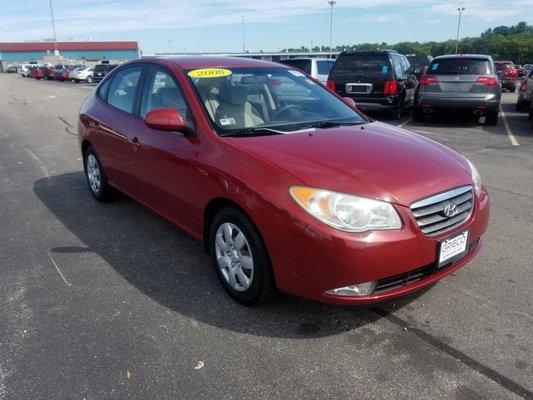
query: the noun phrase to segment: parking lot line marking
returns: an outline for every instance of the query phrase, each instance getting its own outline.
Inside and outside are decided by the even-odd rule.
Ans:
[[[420,134],[435,135],[436,133],[429,132],[420,130],[413,130],[413,132]]]
[[[384,309],[380,307],[372,307],[370,310],[394,324],[405,330],[412,332],[427,343],[451,357],[476,371],[498,384],[502,387],[516,394],[521,397],[529,399],[533,398],[533,393],[526,388],[511,379],[506,377],[490,367],[479,362],[457,349],[445,343],[436,337],[412,325],[408,322]]]
[[[401,128],[402,127],[408,123],[411,122],[412,118],[410,116],[409,118],[398,125],[397,126]]]
[[[510,128],[504,111],[500,108],[501,115],[503,120],[506,131],[507,134],[510,140],[512,145],[517,146],[519,146],[519,144],[512,132]]]
[[[56,263],[53,259],[51,255],[47,249],[46,252],[48,256],[52,262],[54,266],[64,282],[69,286],[71,286],[71,283],[68,282],[60,270]]]

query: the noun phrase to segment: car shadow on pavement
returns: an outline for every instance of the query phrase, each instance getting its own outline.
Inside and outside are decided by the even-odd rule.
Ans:
[[[230,330],[254,335],[291,338],[308,338],[328,336],[357,329],[380,318],[375,312],[368,308],[336,307],[281,295],[277,296],[271,303],[255,308],[244,307],[236,303],[226,294],[218,281],[210,260],[203,250],[203,245],[146,208],[123,196],[117,196],[116,200],[104,204],[96,202],[89,193],[83,172],[76,172],[40,179],[34,183],[34,193],[60,222],[81,241],[83,245],[68,243],[48,249],[52,253],[74,254],[92,252],[102,258],[130,284],[165,307],[197,321]],[[80,268],[95,268],[91,273],[98,277],[100,265],[83,264]],[[69,272],[69,279],[76,287],[76,269]],[[398,304],[404,305],[415,298],[410,297]],[[87,285],[86,281],[77,285]],[[85,276],[81,270],[79,276]],[[111,284],[107,281],[103,285]]]

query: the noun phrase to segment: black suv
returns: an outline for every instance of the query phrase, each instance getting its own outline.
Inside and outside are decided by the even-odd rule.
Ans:
[[[359,108],[364,111],[387,111],[395,119],[400,118],[403,110],[412,106],[417,85],[417,80],[406,57],[393,50],[380,50],[378,51],[360,51],[342,52],[338,57],[329,75],[327,86],[341,96],[353,98]]]
[[[100,81],[110,72],[118,65],[114,64],[99,64],[94,67],[94,71],[93,80],[94,82],[98,82]]]

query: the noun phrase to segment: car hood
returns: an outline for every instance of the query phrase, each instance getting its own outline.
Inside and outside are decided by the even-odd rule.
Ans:
[[[407,206],[415,200],[459,186],[472,183],[468,165],[465,159],[453,150],[418,134],[383,123],[375,122],[359,126],[346,126],[280,135],[240,138],[231,138],[232,142],[244,149],[279,166],[309,186],[321,188],[378,199]]]

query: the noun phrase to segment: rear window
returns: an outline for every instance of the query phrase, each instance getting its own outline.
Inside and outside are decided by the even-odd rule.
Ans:
[[[513,64],[509,63],[496,63],[495,66],[497,71],[500,71],[513,68],[514,67]]]
[[[317,66],[317,70],[318,74],[323,75],[329,75],[330,72],[335,61],[331,60],[321,60],[323,61],[318,61],[316,62]]]
[[[408,55],[406,56],[410,63],[412,67],[421,67],[426,66],[430,63],[429,62],[428,56],[422,55]]]
[[[427,72],[428,74],[443,75],[483,75],[491,73],[490,63],[489,60],[483,59],[455,58],[451,59],[447,59],[433,60],[429,67]]]
[[[386,76],[390,75],[391,67],[389,59],[387,55],[373,54],[356,54],[354,55],[350,54],[339,57],[336,62],[334,68],[334,73],[350,73],[350,75],[361,75],[365,77],[378,76]]]
[[[311,60],[283,60],[282,63],[286,65],[291,66],[299,70],[308,74],[311,74]]]

